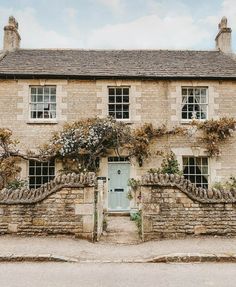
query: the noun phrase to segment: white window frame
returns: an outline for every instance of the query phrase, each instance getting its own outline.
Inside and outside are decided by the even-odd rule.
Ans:
[[[208,120],[209,110],[209,87],[207,86],[182,86],[181,89],[181,122],[184,123],[188,123],[192,121],[193,119],[199,121],[203,121]],[[190,118],[183,118],[183,108],[186,104],[187,106],[187,107],[191,105],[195,106],[199,105],[200,107],[205,106],[206,108],[206,118],[198,118],[194,117]],[[188,99],[190,95],[188,95],[188,91],[192,89],[193,91],[200,90],[200,95],[197,95],[198,96],[200,97],[200,103],[195,103],[197,102],[191,103],[190,102],[189,104]],[[202,102],[202,99],[201,90],[204,89],[206,90],[206,102]],[[184,95],[182,91],[186,89],[187,91],[187,95]],[[184,103],[183,100],[184,100],[184,96],[187,96],[187,102]],[[194,99],[195,98],[196,94],[195,95],[195,92],[193,94]],[[188,117],[188,109],[186,113]]]
[[[108,114],[109,116],[113,116],[117,121],[130,121],[130,97],[131,87],[129,86],[109,86],[107,87],[108,97]],[[121,89],[122,91],[121,95],[117,95],[116,92],[117,89]],[[117,113],[116,107],[117,105],[121,105],[121,111],[118,111]],[[116,115],[119,112],[123,113],[121,118],[117,118]],[[116,98],[117,96],[122,98],[121,102],[116,102]],[[115,94],[113,95],[110,94],[110,89],[114,89],[115,90]],[[111,109],[110,111],[110,106],[111,106],[114,105],[114,112],[115,116],[112,115],[113,111]],[[124,89],[128,89],[128,91],[129,91],[127,95],[126,94],[124,95],[123,91]],[[128,102],[124,102],[124,97],[128,97]],[[124,110],[124,106],[128,106],[128,111]],[[124,117],[124,113],[128,113],[128,117],[126,118]],[[114,97],[114,102],[110,102],[110,98],[111,98]]]
[[[57,122],[57,104],[58,106],[57,99],[57,86],[55,85],[30,85],[29,88],[29,122],[46,122],[53,123]],[[39,88],[43,89],[43,93],[41,94],[35,93],[35,94],[31,92],[33,88],[39,89]],[[51,92],[51,88],[55,89],[55,94],[51,94],[51,93],[45,95],[45,92],[44,92],[47,87]],[[44,117],[32,117],[32,113],[36,113],[37,114],[41,112],[43,116]],[[44,106],[42,109],[38,109],[39,104],[40,105]],[[49,116],[49,117],[45,117],[45,112],[48,112]],[[42,97],[42,101],[38,101],[38,97]],[[51,101],[51,97],[55,97],[55,101]],[[46,110],[45,110],[45,105],[47,105],[50,107]],[[53,105],[55,105],[55,109],[53,109],[49,108]],[[55,117],[50,117],[50,116],[53,112],[55,115]],[[48,101],[45,101],[45,97],[48,97]]]
[[[188,179],[197,186],[208,188],[210,184],[210,172],[209,157],[205,156],[197,156],[199,157],[191,156],[182,156],[182,166],[183,174],[186,179]],[[202,182],[202,178],[201,179],[200,183],[197,182],[196,177],[202,177],[208,178],[207,179],[207,183]],[[197,173],[196,168],[196,167],[200,167],[200,169],[201,173]],[[190,159],[194,161],[194,163],[193,165],[189,164],[190,160]],[[207,173],[202,173],[202,172],[207,166]],[[205,164],[203,164],[203,159],[206,160],[207,160],[207,165]],[[187,167],[188,169],[188,173],[185,173],[185,168]],[[196,179],[194,181],[190,178],[193,177]],[[188,163],[187,166],[185,163],[187,159]],[[201,162],[199,163],[201,164],[196,164],[197,161]],[[192,173],[191,170],[194,170]]]

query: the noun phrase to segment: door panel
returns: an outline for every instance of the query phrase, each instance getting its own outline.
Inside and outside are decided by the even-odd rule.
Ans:
[[[129,210],[130,201],[129,201],[127,197],[128,191],[128,186],[127,184],[130,177],[130,164],[128,163],[123,163],[117,162],[119,163],[109,163],[108,166],[108,176],[109,180],[108,187],[108,209],[111,210],[115,211],[124,210]]]

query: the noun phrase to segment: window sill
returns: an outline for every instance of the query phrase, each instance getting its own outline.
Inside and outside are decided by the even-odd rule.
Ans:
[[[204,122],[208,120],[209,119],[194,119],[190,120],[181,120],[180,123],[184,125],[190,125],[193,121],[198,122]]]
[[[57,124],[58,124],[58,121],[56,120],[30,120],[25,123],[30,124],[50,124],[48,125],[52,124],[50,125]]]
[[[116,119],[117,122],[122,122],[122,123],[130,125],[133,124],[133,123],[134,122],[129,119]]]

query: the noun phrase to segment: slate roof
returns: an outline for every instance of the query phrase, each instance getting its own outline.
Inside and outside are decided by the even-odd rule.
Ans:
[[[20,49],[4,55],[0,63],[0,78],[24,78],[39,77],[62,78],[172,78],[176,78],[227,79],[236,79],[236,61],[230,56],[215,50],[211,51],[169,50],[84,50],[50,49]]]

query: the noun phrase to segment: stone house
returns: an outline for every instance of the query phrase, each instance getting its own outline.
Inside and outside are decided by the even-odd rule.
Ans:
[[[105,117],[109,115],[117,119],[135,127],[150,121],[155,127],[164,124],[170,127],[177,125],[187,126],[193,117],[201,121],[208,119],[217,119],[224,116],[236,117],[236,62],[231,50],[231,29],[227,27],[227,19],[223,18],[219,25],[219,31],[216,37],[216,49],[208,51],[178,50],[113,50],[49,49],[20,49],[20,39],[18,31],[18,24],[14,18],[10,17],[9,22],[4,28],[4,43],[0,63],[0,127],[5,127],[11,129],[15,138],[19,139],[21,148],[24,152],[29,149],[34,150],[49,139],[53,131],[60,130],[65,122],[70,122],[90,117]],[[217,158],[207,158],[205,149],[197,146],[193,147],[190,139],[180,137],[170,138],[166,137],[158,142],[158,146],[174,152],[185,176],[190,179],[199,186],[206,187],[217,181],[227,179],[232,175],[236,175],[236,145],[234,137],[223,147],[221,156]],[[100,160],[99,176],[106,177],[105,207],[109,210],[114,211],[129,210],[130,206],[127,197],[127,180],[131,177],[135,178],[143,174],[146,170],[160,165],[161,157],[153,157],[140,168],[137,164],[129,161],[125,154],[118,156],[112,153],[109,157],[105,157]],[[53,178],[61,167],[59,162],[39,163],[32,161],[23,161],[19,163],[22,169],[21,177],[29,180],[30,188],[36,188]]]

